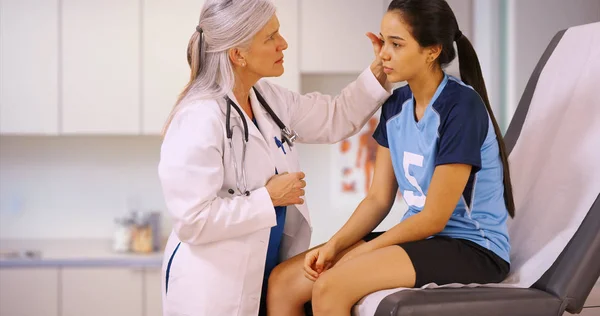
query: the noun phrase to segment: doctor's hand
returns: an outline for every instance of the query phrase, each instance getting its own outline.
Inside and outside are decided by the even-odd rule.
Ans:
[[[284,173],[276,175],[270,178],[265,186],[270,196],[274,206],[286,206],[296,204],[303,204],[304,200],[300,197],[303,197],[305,193],[304,188],[307,183],[303,180],[306,175],[302,172],[296,172],[294,173]]]
[[[327,243],[319,247],[314,249],[308,252],[305,256],[304,265],[305,277],[310,280],[314,281],[324,272],[333,266],[337,253],[333,246]]]
[[[374,52],[375,58],[370,67],[371,70],[382,86],[384,85],[387,79],[387,76],[383,70],[382,58],[381,58],[380,54],[383,44],[383,42],[381,38],[373,33],[369,32],[365,35],[371,40]]]

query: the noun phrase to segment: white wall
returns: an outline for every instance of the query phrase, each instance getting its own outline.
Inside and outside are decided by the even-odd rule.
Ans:
[[[600,0],[594,0],[508,0],[508,65],[509,69],[508,96],[508,115],[512,116],[530,76],[537,63],[553,36],[559,31],[568,27],[600,21]]]
[[[13,238],[21,239],[52,238],[111,238],[113,230],[113,219],[127,214],[129,207],[139,207],[164,211],[164,204],[157,175],[157,168],[160,141],[159,137],[142,136],[96,137],[71,136],[65,137],[41,137],[1,136],[0,141],[0,239]]]

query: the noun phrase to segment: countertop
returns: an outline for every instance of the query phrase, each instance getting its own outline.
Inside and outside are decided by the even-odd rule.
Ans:
[[[157,268],[161,266],[163,253],[157,252],[146,254],[124,253],[118,253],[112,250],[112,240],[96,239],[42,239],[40,240],[0,240],[0,268],[29,267],[153,267]]]

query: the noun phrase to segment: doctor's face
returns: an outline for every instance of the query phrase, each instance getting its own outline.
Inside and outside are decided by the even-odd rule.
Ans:
[[[417,76],[430,66],[426,63],[427,55],[427,49],[421,47],[412,35],[410,25],[406,24],[399,11],[389,11],[384,16],[381,25],[381,31],[380,36],[383,44],[380,53],[383,62],[384,70],[390,82],[396,82],[407,81]]]
[[[246,52],[247,70],[253,73],[259,77],[276,77],[282,75],[284,71],[283,60],[284,55],[283,52],[288,46],[286,41],[279,32],[280,24],[275,14],[269,21],[254,37],[250,46]]]

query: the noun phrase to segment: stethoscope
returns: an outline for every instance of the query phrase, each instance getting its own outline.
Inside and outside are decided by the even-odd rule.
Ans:
[[[225,98],[227,103],[226,120],[226,126],[228,142],[231,150],[236,179],[236,186],[239,193],[247,196],[251,193],[247,189],[247,182],[245,168],[246,145],[247,145],[249,135],[249,131],[247,121],[240,107],[227,96]],[[281,121],[256,88],[252,87],[258,100],[263,107],[279,127],[281,131],[281,136],[283,143],[287,143],[290,150],[299,135],[295,131],[290,129]],[[233,136],[233,129],[230,123],[232,106],[237,111],[242,121],[243,127],[242,158],[241,156],[241,171],[238,169],[236,155],[232,140]],[[234,194],[234,190],[232,189],[227,190],[230,194]]]

